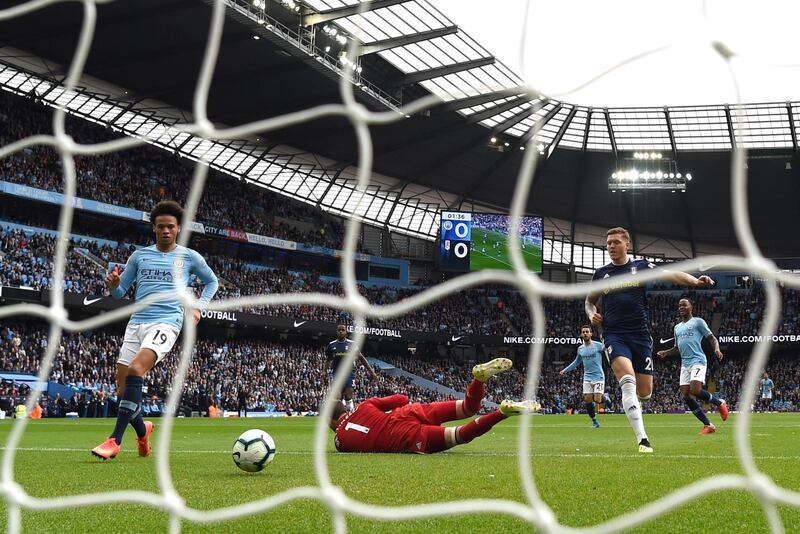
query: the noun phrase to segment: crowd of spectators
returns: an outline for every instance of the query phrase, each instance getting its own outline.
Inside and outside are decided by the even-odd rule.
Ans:
[[[197,213],[197,221],[223,228],[232,228],[293,241],[339,249],[343,241],[344,227],[340,218],[325,214],[309,205],[281,197],[261,187],[246,184],[222,173],[210,172]],[[183,204],[187,197],[193,174],[193,167],[171,153],[149,146],[143,146],[124,151],[95,156],[79,156],[75,158],[77,178],[77,196],[84,198],[149,212],[159,200],[173,199]],[[0,180],[27,185],[41,189],[63,192],[63,179],[60,159],[55,151],[48,147],[31,147],[0,160]],[[32,135],[52,133],[52,121],[50,108],[8,93],[1,93],[0,98],[0,142],[4,145]],[[68,117],[66,131],[79,143],[95,143],[109,140],[118,136],[96,124]]]
[[[248,409],[256,411],[304,412],[317,410],[330,380],[323,347],[300,343],[253,340],[230,340],[222,341],[200,340],[196,343],[186,380],[181,404],[191,411],[207,412],[211,402],[223,409],[233,411],[237,410],[239,393],[245,391]],[[104,416],[116,410],[116,361],[123,336],[105,329],[77,334],[65,334],[61,339],[49,377],[50,381],[87,392],[79,399],[82,403],[76,411],[82,416]],[[0,327],[0,368],[9,373],[38,374],[40,362],[48,345],[47,328],[25,323],[10,323]],[[379,380],[372,383],[359,367],[356,388],[360,399],[391,394],[401,390],[417,402],[430,402],[447,398],[433,391],[414,385],[407,379],[393,377],[378,371]],[[179,343],[167,359],[151,371],[145,379],[147,412],[163,413],[163,400],[169,395],[181,352]],[[21,402],[27,392],[17,388],[5,395]],[[57,417],[66,414],[67,410],[59,409]]]
[[[52,288],[53,280],[53,260],[56,242],[54,237],[43,234],[26,235],[23,231],[0,227],[0,285],[31,287],[35,289]],[[78,241],[74,239],[71,243],[72,249],[68,257],[65,274],[62,286],[65,291],[83,293],[101,294],[105,289],[105,271],[96,264],[83,257],[74,250],[75,247],[96,247],[96,242]]]
[[[518,292],[497,285],[457,292],[395,319],[368,319],[368,326],[456,335],[527,335],[533,332],[527,300]],[[291,271],[218,255],[206,255],[207,261],[223,283],[216,299],[279,293],[316,292],[343,295],[344,291],[340,283],[311,272]],[[43,233],[31,233],[0,227],[0,285],[27,286],[35,289],[52,288],[55,238]],[[713,291],[690,291],[682,293],[694,302],[694,313],[712,325],[716,317],[720,325],[714,330],[718,336],[757,334],[764,311],[765,300],[762,287],[756,283],[751,288]],[[65,291],[100,295],[106,293],[105,281],[106,269],[78,252],[87,253],[105,266],[109,262],[124,263],[135,249],[132,243],[121,243],[115,247],[88,239],[72,239],[63,286]],[[546,337],[575,337],[585,316],[581,299],[562,300],[544,299]],[[653,337],[668,337],[678,319],[676,294],[669,291],[650,291],[647,298]],[[330,322],[351,322],[350,314],[338,309],[312,305],[257,307],[244,310],[260,314]],[[423,290],[418,286],[403,288],[359,285],[359,289],[369,302],[380,305],[403,301]],[[800,292],[792,289],[781,289],[783,311],[778,334],[795,333],[800,316]]]
[[[180,411],[206,413],[211,405],[233,412],[239,409],[243,397],[247,410],[298,413],[317,410],[331,379],[322,346],[300,342],[245,339],[212,340],[203,338],[195,344],[180,403]],[[73,411],[81,417],[103,417],[116,412],[116,360],[122,336],[108,330],[63,335],[48,380],[77,389],[81,392],[66,399],[58,395],[43,399],[44,416],[62,417]],[[47,330],[44,326],[16,322],[0,327],[0,366],[5,372],[37,374],[40,361],[48,345]],[[471,369],[475,362],[438,357],[430,359],[411,355],[376,353],[366,350],[366,354],[459,393],[464,392],[471,378]],[[545,414],[560,414],[581,410],[581,375],[578,371],[561,377],[558,372],[567,364],[551,353],[545,357],[536,394]],[[379,379],[372,383],[359,366],[355,388],[356,400],[399,393],[407,394],[414,402],[432,402],[456,397],[415,384],[412,380],[376,369]],[[800,411],[800,361],[793,357],[778,355],[770,359],[767,369],[776,384],[771,409],[785,411]],[[682,413],[685,409],[678,385],[678,359],[657,360],[653,397],[643,408],[649,413]],[[709,363],[708,388],[728,401],[729,406],[738,409],[747,363],[746,355],[734,355],[719,363]],[[145,410],[150,416],[164,413],[164,401],[170,393],[181,352],[179,344],[167,359],[149,373],[145,380]],[[496,404],[506,398],[523,399],[526,377],[525,361],[517,361],[513,369],[487,382],[485,399]],[[0,385],[0,402],[5,410],[23,401],[31,390],[26,384],[4,380]],[[612,412],[620,407],[619,392],[608,369],[605,389],[612,401],[604,407]],[[480,360],[487,360],[497,355],[487,354]]]
[[[503,307],[492,304],[491,290],[471,290],[451,295],[436,303],[420,308],[405,316],[384,320],[370,320],[370,326],[431,332],[467,334],[508,334],[508,324],[502,314]],[[222,256],[207,255],[206,259],[223,283],[217,298],[237,298],[242,296],[277,293],[321,291],[327,293],[343,295],[343,288],[338,281],[326,281],[314,273],[303,273],[253,264]],[[0,284],[45,289],[53,288],[52,258],[55,248],[55,238],[42,233],[27,234],[20,230],[0,227]],[[124,263],[136,247],[125,242],[115,247],[90,240],[73,240],[63,287],[66,291],[96,294],[105,294],[105,270],[77,253],[76,249],[86,250],[104,263],[111,262]],[[337,309],[314,306],[284,306],[251,308],[247,310],[271,316],[288,316],[323,321],[349,321],[349,315]],[[387,304],[405,299],[417,293],[421,288],[368,287],[361,284],[360,291],[373,304]]]

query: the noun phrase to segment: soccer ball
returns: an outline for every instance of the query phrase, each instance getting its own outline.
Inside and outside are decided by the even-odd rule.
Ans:
[[[274,439],[267,433],[259,429],[251,429],[241,434],[234,443],[232,449],[232,457],[235,464],[241,469],[248,472],[258,472],[264,469],[265,466],[273,460],[276,451]]]

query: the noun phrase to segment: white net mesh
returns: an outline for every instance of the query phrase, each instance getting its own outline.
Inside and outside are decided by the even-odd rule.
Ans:
[[[744,474],[724,474],[699,480],[624,516],[581,530],[561,525],[539,494],[529,460],[531,417],[522,417],[518,435],[518,466],[527,502],[482,499],[398,507],[375,506],[352,499],[331,481],[327,461],[329,402],[317,420],[314,439],[314,461],[318,486],[298,487],[254,502],[211,510],[197,510],[186,505],[172,482],[169,447],[176,408],[196,337],[194,321],[184,321],[184,343],[165,418],[158,434],[156,459],[159,494],[141,491],[116,491],[46,499],[31,497],[14,479],[15,454],[29,420],[22,418],[15,422],[3,455],[1,491],[8,507],[8,533],[21,531],[21,509],[48,510],[122,502],[137,503],[159,508],[170,514],[170,532],[179,532],[182,520],[201,523],[219,522],[262,512],[296,499],[317,499],[330,509],[336,533],[347,531],[345,513],[380,520],[397,520],[470,513],[486,509],[520,518],[545,532],[615,532],[641,524],[709,493],[735,489],[748,491],[760,502],[772,533],[785,531],[776,505],[785,504],[800,507],[800,494],[780,487],[758,469],[751,454],[750,435],[751,407],[758,378],[765,366],[781,310],[778,282],[800,289],[800,279],[779,272],[761,253],[751,231],[747,208],[745,150],[736,144],[731,167],[732,200],[736,235],[745,257],[717,256],[680,263],[677,268],[696,271],[711,263],[718,269],[749,270],[765,279],[766,311],[760,333],[766,341],[757,344],[751,357],[740,401],[741,411],[735,430],[735,447]],[[301,304],[333,307],[352,312],[357,327],[364,325],[365,318],[394,318],[462,289],[491,282],[515,286],[529,301],[536,338],[545,337],[543,297],[574,298],[612,286],[610,281],[578,285],[549,284],[527,270],[519,246],[518,216],[524,213],[540,151],[534,149],[535,137],[530,138],[513,196],[510,248],[514,272],[482,271],[466,275],[421,292],[404,301],[384,306],[373,306],[359,294],[356,284],[354,254],[360,222],[351,217],[346,228],[342,275],[345,297],[312,293],[276,294],[213,302],[208,308],[221,311],[256,305],[266,306]],[[228,139],[265,132],[325,116],[341,116],[350,121],[356,133],[359,152],[358,192],[365,192],[370,180],[373,154],[369,126],[397,121],[439,102],[432,96],[405,107],[400,112],[373,113],[355,101],[348,77],[342,75],[340,88],[343,104],[325,105],[224,130],[216,129],[207,118],[206,103],[219,49],[227,2],[215,1],[210,32],[194,98],[194,121],[182,129],[208,139]],[[65,112],[59,108],[54,114],[53,135],[36,135],[0,148],[0,160],[29,146],[52,146],[59,154],[63,166],[65,203],[60,215],[53,287],[62,287],[76,186],[74,156],[110,153],[143,144],[144,140],[129,138],[91,145],[77,145],[65,131]],[[0,308],[0,318],[19,316],[39,317],[50,322],[49,343],[38,374],[39,381],[47,381],[63,333],[90,330],[123,319],[165,295],[158,295],[104,315],[81,321],[69,320],[63,304],[63,294],[55,290],[50,307],[24,303]],[[95,27],[97,2],[83,1],[84,16],[79,42],[64,84],[67,90],[73,89],[82,74]],[[539,378],[544,346],[533,343],[530,350],[525,396],[533,399]],[[186,207],[187,222],[194,219],[209,167],[197,164]],[[58,0],[35,0],[0,12],[1,21],[42,9]],[[727,64],[738,95],[734,56],[722,42],[708,43]],[[364,339],[358,327],[346,362],[352,364]],[[328,393],[342,389],[348,365],[341,365]],[[176,293],[188,310],[197,307],[196,298],[176,289]],[[658,272],[636,275],[639,282],[657,280]],[[29,412],[38,401],[40,391],[36,391],[26,400]],[[185,246],[191,232],[183,232],[178,243]],[[349,56],[355,57],[356,40],[350,42]],[[740,130],[747,119],[741,115],[735,123]],[[614,67],[639,60],[642,53]],[[633,280],[630,274],[614,283]],[[528,91],[532,97],[541,96],[534,90]]]

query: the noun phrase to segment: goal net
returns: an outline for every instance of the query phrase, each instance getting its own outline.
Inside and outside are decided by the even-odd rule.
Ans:
[[[197,333],[193,320],[184,321],[182,351],[157,441],[156,463],[159,492],[115,491],[44,499],[33,497],[15,479],[15,457],[29,419],[15,421],[3,453],[0,487],[7,509],[7,532],[20,533],[22,509],[52,510],[113,503],[133,503],[159,508],[170,515],[170,532],[180,532],[182,521],[201,523],[222,522],[265,511],[297,499],[316,499],[329,508],[336,533],[347,531],[346,514],[381,520],[398,520],[472,513],[488,509],[522,519],[543,532],[578,531],[561,524],[537,491],[536,472],[530,467],[532,417],[522,417],[518,434],[518,469],[527,502],[498,499],[480,499],[391,507],[364,503],[346,493],[331,480],[326,451],[331,438],[327,424],[333,403],[327,401],[316,423],[314,439],[314,466],[318,485],[294,488],[254,502],[210,510],[198,510],[187,505],[173,483],[168,449],[176,411]],[[580,531],[599,533],[621,531],[642,524],[709,493],[736,489],[749,492],[759,501],[772,532],[785,531],[777,505],[800,506],[800,494],[778,486],[755,465],[750,446],[750,411],[759,376],[765,367],[781,310],[778,284],[800,288],[800,280],[780,272],[760,251],[749,226],[745,150],[738,141],[733,148],[731,174],[734,229],[744,256],[717,256],[683,262],[675,268],[695,272],[712,262],[717,269],[747,270],[765,279],[766,310],[760,333],[766,341],[755,344],[745,380],[735,432],[735,445],[743,474],[721,474],[694,482],[629,513]],[[354,216],[347,222],[341,272],[344,294],[299,293],[261,295],[212,302],[208,309],[224,311],[253,306],[301,305],[327,306],[351,312],[356,325],[353,346],[327,392],[328,401],[345,383],[348,365],[353,363],[364,339],[365,320],[395,318],[473,285],[499,283],[515,287],[528,299],[535,338],[545,338],[543,298],[583,298],[587,293],[611,288],[610,280],[576,285],[549,283],[528,271],[521,249],[518,226],[536,176],[537,161],[541,156],[534,137],[529,138],[512,201],[509,249],[514,272],[479,271],[439,284],[402,301],[384,306],[371,305],[357,290],[354,258],[360,221]],[[194,96],[193,121],[179,129],[207,139],[235,139],[325,117],[342,116],[353,126],[358,146],[358,194],[365,194],[370,183],[373,154],[370,127],[395,122],[436,105],[440,99],[429,96],[395,111],[373,112],[357,102],[351,81],[352,65],[345,66],[340,84],[341,103],[320,106],[227,129],[216,128],[209,120],[205,109],[219,50],[227,1],[215,1],[205,53]],[[26,138],[0,148],[1,159],[30,147],[48,146],[57,151],[62,164],[65,201],[58,223],[60,236],[55,253],[53,287],[62,287],[73,215],[76,190],[75,156],[112,153],[143,144],[143,139],[127,138],[95,144],[77,144],[66,134],[64,109],[55,110],[52,134]],[[54,291],[50,307],[21,303],[0,308],[0,318],[27,316],[45,319],[49,324],[49,341],[37,378],[46,383],[63,333],[92,330],[127,317],[165,295],[158,295],[106,314],[79,321],[69,320],[60,291]],[[63,86],[74,90],[82,75],[95,28],[97,1],[84,0],[79,42]],[[198,162],[186,206],[186,221],[194,221],[209,167]],[[530,345],[525,396],[534,399],[543,359],[543,344]],[[57,0],[34,0],[0,11],[0,21],[38,11]],[[710,47],[729,68],[731,85],[738,90],[734,56],[724,43],[710,40],[704,46]],[[198,307],[197,298],[178,289],[174,292],[188,311]],[[638,282],[656,281],[658,272],[636,274]],[[40,391],[32,392],[27,401],[28,412],[39,401]],[[356,39],[350,41],[349,58],[358,56]],[[181,233],[178,244],[187,246],[190,232]],[[535,87],[529,87],[531,99],[543,96]],[[737,130],[747,123],[744,114],[736,120]],[[614,283],[634,281],[630,274]]]

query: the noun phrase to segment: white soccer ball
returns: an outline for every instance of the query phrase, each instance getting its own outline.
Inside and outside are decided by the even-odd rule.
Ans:
[[[248,472],[258,472],[264,469],[264,467],[272,461],[276,452],[275,443],[272,437],[267,433],[259,429],[251,429],[241,434],[234,443],[232,449],[232,457],[235,464],[241,469]]]

